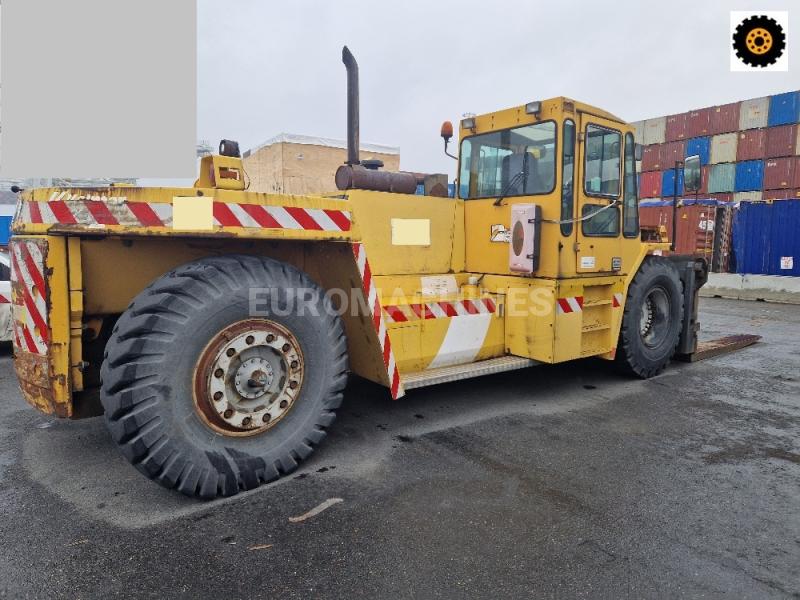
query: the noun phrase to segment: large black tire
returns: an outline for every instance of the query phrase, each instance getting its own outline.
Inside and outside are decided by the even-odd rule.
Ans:
[[[670,361],[678,345],[683,317],[683,300],[682,285],[677,270],[667,259],[656,257],[647,257],[632,281],[625,304],[615,360],[622,371],[643,378],[649,378],[661,373]]]
[[[143,474],[169,488],[175,488],[186,495],[207,498],[231,495],[273,480],[292,471],[322,442],[340,404],[347,377],[346,340],[342,324],[324,293],[318,293],[304,311],[288,310],[294,290],[320,290],[306,274],[289,265],[263,257],[233,255],[205,258],[179,267],[156,280],[136,297],[117,322],[107,346],[101,371],[101,398],[109,430],[126,458]],[[291,333],[303,359],[303,379],[289,410],[261,433],[243,436],[227,435],[213,428],[197,408],[195,368],[222,330],[253,321],[250,308],[250,289],[259,288],[268,300],[259,304],[264,323],[274,323]],[[250,379],[248,385],[265,385]],[[281,387],[285,376],[274,384]]]

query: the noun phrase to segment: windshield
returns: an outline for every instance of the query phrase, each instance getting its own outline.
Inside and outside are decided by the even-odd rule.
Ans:
[[[555,179],[555,163],[556,123],[551,121],[468,137],[463,140],[461,147],[460,198],[475,198],[543,194],[553,192]]]

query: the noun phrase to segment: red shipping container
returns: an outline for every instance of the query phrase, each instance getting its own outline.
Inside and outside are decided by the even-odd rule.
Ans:
[[[740,101],[733,103],[712,107],[710,112],[709,127],[709,135],[714,135],[733,132],[738,130],[740,114]]]
[[[665,170],[675,167],[675,161],[683,161],[685,157],[686,141],[675,141],[666,143],[662,152],[662,169]]]
[[[716,213],[718,208],[711,206],[691,205],[677,208],[677,223],[676,254],[684,254],[706,256],[710,262],[713,252]],[[669,205],[657,207],[641,207],[639,213],[641,226],[650,228],[665,227],[668,235],[668,239],[672,239],[673,206]]]
[[[688,113],[680,113],[682,114],[668,116],[666,120],[666,130],[665,141],[668,142],[676,141],[686,139],[686,126]]]
[[[782,126],[771,127],[766,130],[765,158],[773,158],[791,156],[796,154],[797,132],[797,125],[784,125]]]
[[[659,144],[645,146],[642,151],[642,158],[641,171],[643,172],[659,170],[662,168],[662,152],[665,145]]]
[[[640,198],[658,198],[661,196],[662,178],[663,176],[661,171],[643,172],[640,177]]]
[[[764,190],[769,190],[786,189],[800,187],[800,184],[795,184],[797,157],[786,157],[765,160],[764,167],[763,186]]]
[[[697,110],[691,111],[687,114],[686,125],[686,138],[702,137],[703,136],[709,135],[710,123],[710,119],[712,108],[704,108]]]
[[[754,160],[763,159],[765,155],[766,129],[752,129],[739,132],[736,161]]]

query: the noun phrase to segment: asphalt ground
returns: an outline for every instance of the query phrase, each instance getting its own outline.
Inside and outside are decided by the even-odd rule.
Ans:
[[[675,364],[661,376],[642,382],[614,374],[605,362],[592,360],[531,369],[414,391],[395,403],[377,386],[354,380],[328,440],[294,475],[251,492],[215,502],[196,502],[147,481],[121,458],[99,418],[65,423],[39,414],[25,404],[18,392],[8,348],[0,356],[0,595],[13,598],[217,597],[304,598],[657,598],[779,598],[800,596],[800,306],[703,298],[701,312],[703,339],[735,333],[759,333],[764,341],[745,350],[693,364]],[[305,521],[289,521],[326,501],[331,506]]]

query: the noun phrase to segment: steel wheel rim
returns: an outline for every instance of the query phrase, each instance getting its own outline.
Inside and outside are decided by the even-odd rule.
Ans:
[[[645,297],[641,311],[639,332],[644,345],[650,348],[655,348],[661,345],[666,338],[669,328],[670,314],[669,310],[670,306],[669,297],[665,289],[659,286],[651,289]]]
[[[223,329],[212,338],[201,353],[194,372],[193,400],[198,415],[215,432],[228,436],[240,437],[258,435],[268,430],[288,414],[296,401],[302,388],[304,369],[303,355],[299,343],[289,330],[276,322],[264,319],[247,319],[233,324]]]

